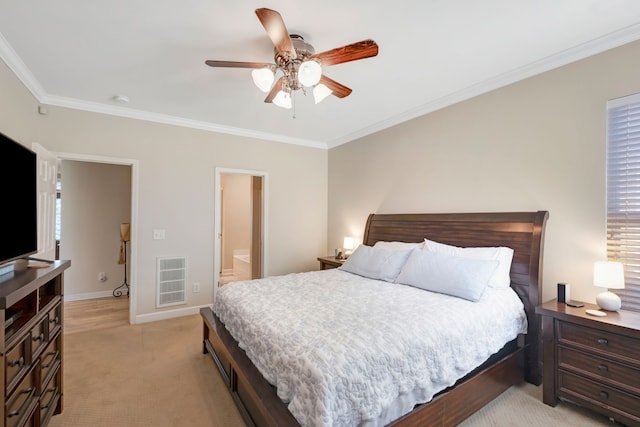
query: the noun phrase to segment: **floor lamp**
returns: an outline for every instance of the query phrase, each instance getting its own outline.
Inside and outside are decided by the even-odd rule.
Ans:
[[[127,296],[129,296],[129,285],[127,281],[127,267],[126,252],[127,242],[130,241],[130,223],[121,223],[120,226],[120,237],[121,243],[118,264],[124,264],[124,280],[122,284],[113,291],[113,296],[118,297],[122,296],[125,288]]]

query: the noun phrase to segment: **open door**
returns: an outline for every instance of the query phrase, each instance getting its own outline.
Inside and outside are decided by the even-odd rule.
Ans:
[[[265,273],[265,254],[266,192],[266,173],[255,171],[216,168],[215,229],[214,268],[214,298],[217,288],[230,281],[254,279],[264,277]]]
[[[37,198],[38,218],[38,252],[35,257],[47,260],[52,260],[56,259],[56,239],[55,232],[57,188],[58,158],[38,143],[33,143],[32,148],[37,156],[37,166],[38,170],[37,185],[38,200]]]

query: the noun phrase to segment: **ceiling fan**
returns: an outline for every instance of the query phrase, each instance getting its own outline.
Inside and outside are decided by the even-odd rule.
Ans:
[[[264,92],[268,92],[264,102],[273,103],[284,108],[292,108],[292,93],[300,89],[306,94],[306,88],[313,88],[313,93],[316,104],[331,94],[342,99],[352,93],[351,89],[331,79],[322,73],[322,67],[343,63],[375,56],[378,54],[378,45],[372,40],[365,40],[316,54],[314,47],[305,42],[302,36],[294,34],[289,34],[281,16],[277,11],[266,8],[260,8],[255,11],[257,16],[274,45],[274,63],[209,60],[204,62],[211,67],[253,68],[252,75],[254,83]],[[282,76],[276,81],[275,77],[277,72],[281,72]]]

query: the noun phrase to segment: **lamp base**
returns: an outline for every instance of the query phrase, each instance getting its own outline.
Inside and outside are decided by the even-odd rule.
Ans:
[[[618,311],[621,307],[621,301],[620,297],[610,291],[606,291],[601,293],[596,296],[596,302],[599,307],[604,310],[611,311]]]

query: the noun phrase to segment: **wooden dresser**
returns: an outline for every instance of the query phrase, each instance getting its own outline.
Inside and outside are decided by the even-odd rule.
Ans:
[[[543,353],[543,402],[554,407],[559,398],[584,406],[630,426],[640,426],[640,313],[627,311],[607,312],[607,317],[596,317],[585,313],[585,309],[599,309],[595,305],[585,303],[584,307],[574,308],[553,300],[538,306],[536,312],[542,315]]]
[[[5,427],[35,426],[42,427],[47,425],[52,415],[62,412],[63,354],[63,273],[70,265],[70,261],[55,261],[47,268],[29,268],[0,276],[0,309],[3,313],[0,317],[1,351],[5,369],[0,370],[2,378],[4,401],[2,408],[2,418]]]

